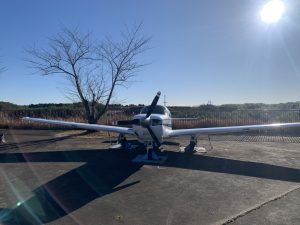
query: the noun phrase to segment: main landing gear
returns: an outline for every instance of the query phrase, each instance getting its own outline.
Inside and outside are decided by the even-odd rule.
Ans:
[[[117,142],[116,144],[110,146],[110,149],[119,149],[121,148],[126,150],[130,150],[135,147],[137,146],[132,146],[127,140],[125,136],[122,134],[121,133],[118,137]]]
[[[198,147],[197,144],[198,142],[197,137],[193,136],[191,136],[190,141],[190,142],[186,147],[182,147],[181,150],[182,152],[191,153],[205,153],[208,151],[203,147]],[[212,147],[210,136],[208,136],[208,138],[210,145],[211,149],[213,149],[213,145]]]
[[[122,134],[120,134],[118,139],[118,143],[120,143],[122,148],[126,150],[130,150],[131,148],[131,144],[127,141],[126,137]]]
[[[184,152],[189,153],[193,153],[195,150],[195,146],[197,146],[197,138],[193,136],[191,136],[190,141],[190,143],[184,148]]]

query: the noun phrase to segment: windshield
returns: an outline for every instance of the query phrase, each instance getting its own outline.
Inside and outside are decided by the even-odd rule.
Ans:
[[[157,114],[168,115],[169,112],[166,107],[159,105],[155,106],[155,107],[152,113],[153,114]],[[147,106],[143,108],[140,113],[143,114],[147,114],[148,110],[149,110],[150,106]]]

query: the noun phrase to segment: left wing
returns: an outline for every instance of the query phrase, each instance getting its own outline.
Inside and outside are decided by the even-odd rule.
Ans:
[[[201,135],[218,134],[222,134],[239,132],[243,132],[261,130],[266,130],[276,128],[298,127],[300,127],[300,122],[295,122],[297,123],[276,123],[272,124],[256,125],[236,126],[222,127],[202,128],[184,129],[171,130],[169,133],[169,137],[174,137],[186,135],[192,135],[190,136],[197,135]]]
[[[81,123],[73,122],[69,122],[56,120],[52,120],[36,118],[24,117],[23,120],[31,121],[35,122],[51,124],[56,125],[71,126],[69,127],[84,129],[88,130],[103,131],[114,132],[123,134],[136,135],[133,129],[129,128],[115,126],[111,126],[94,124]]]

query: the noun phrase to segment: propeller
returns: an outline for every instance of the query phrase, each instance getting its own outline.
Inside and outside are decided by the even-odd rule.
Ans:
[[[142,126],[148,130],[156,146],[159,148],[161,147],[161,144],[153,131],[150,126],[150,116],[153,112],[157,104],[161,94],[161,93],[159,90],[154,98],[147,112],[145,117],[142,119],[141,120],[141,126]],[[121,121],[118,121],[117,124],[120,125],[126,125],[139,124],[139,121],[135,120],[125,120]]]
[[[154,109],[157,104],[161,94],[160,90],[159,93],[158,91],[152,102],[146,115],[145,119],[149,117],[152,113]]]
[[[160,149],[161,145],[161,144],[156,136],[150,127],[151,126],[147,126],[147,128],[149,132],[157,147]]]
[[[141,125],[146,128],[149,132],[154,142],[159,149],[161,146],[161,144],[153,131],[150,126],[150,116],[153,112],[157,104],[161,94],[161,92],[159,91],[154,98],[151,104],[145,117],[141,122]]]

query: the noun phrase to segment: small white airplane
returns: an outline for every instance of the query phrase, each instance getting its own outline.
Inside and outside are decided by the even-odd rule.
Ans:
[[[153,152],[153,150],[161,150],[161,144],[165,138],[183,136],[190,136],[190,144],[186,147],[186,151],[193,151],[195,146],[197,145],[197,135],[203,135],[220,134],[242,132],[260,130],[264,130],[281,127],[281,128],[294,127],[300,127],[300,122],[292,123],[278,123],[258,125],[235,126],[223,127],[200,128],[186,129],[180,129],[172,130],[172,120],[170,111],[165,106],[157,105],[161,93],[159,91],[153,100],[151,105],[144,107],[139,114],[135,115],[131,121],[120,121],[117,125],[132,125],[132,128],[117,126],[112,126],[104,125],[69,122],[36,118],[24,117],[24,120],[49,124],[60,125],[89,130],[115,132],[120,134],[119,140],[123,147],[127,146],[125,135],[137,136],[139,142],[147,146],[147,152],[146,156],[148,160],[154,160],[158,158]]]

